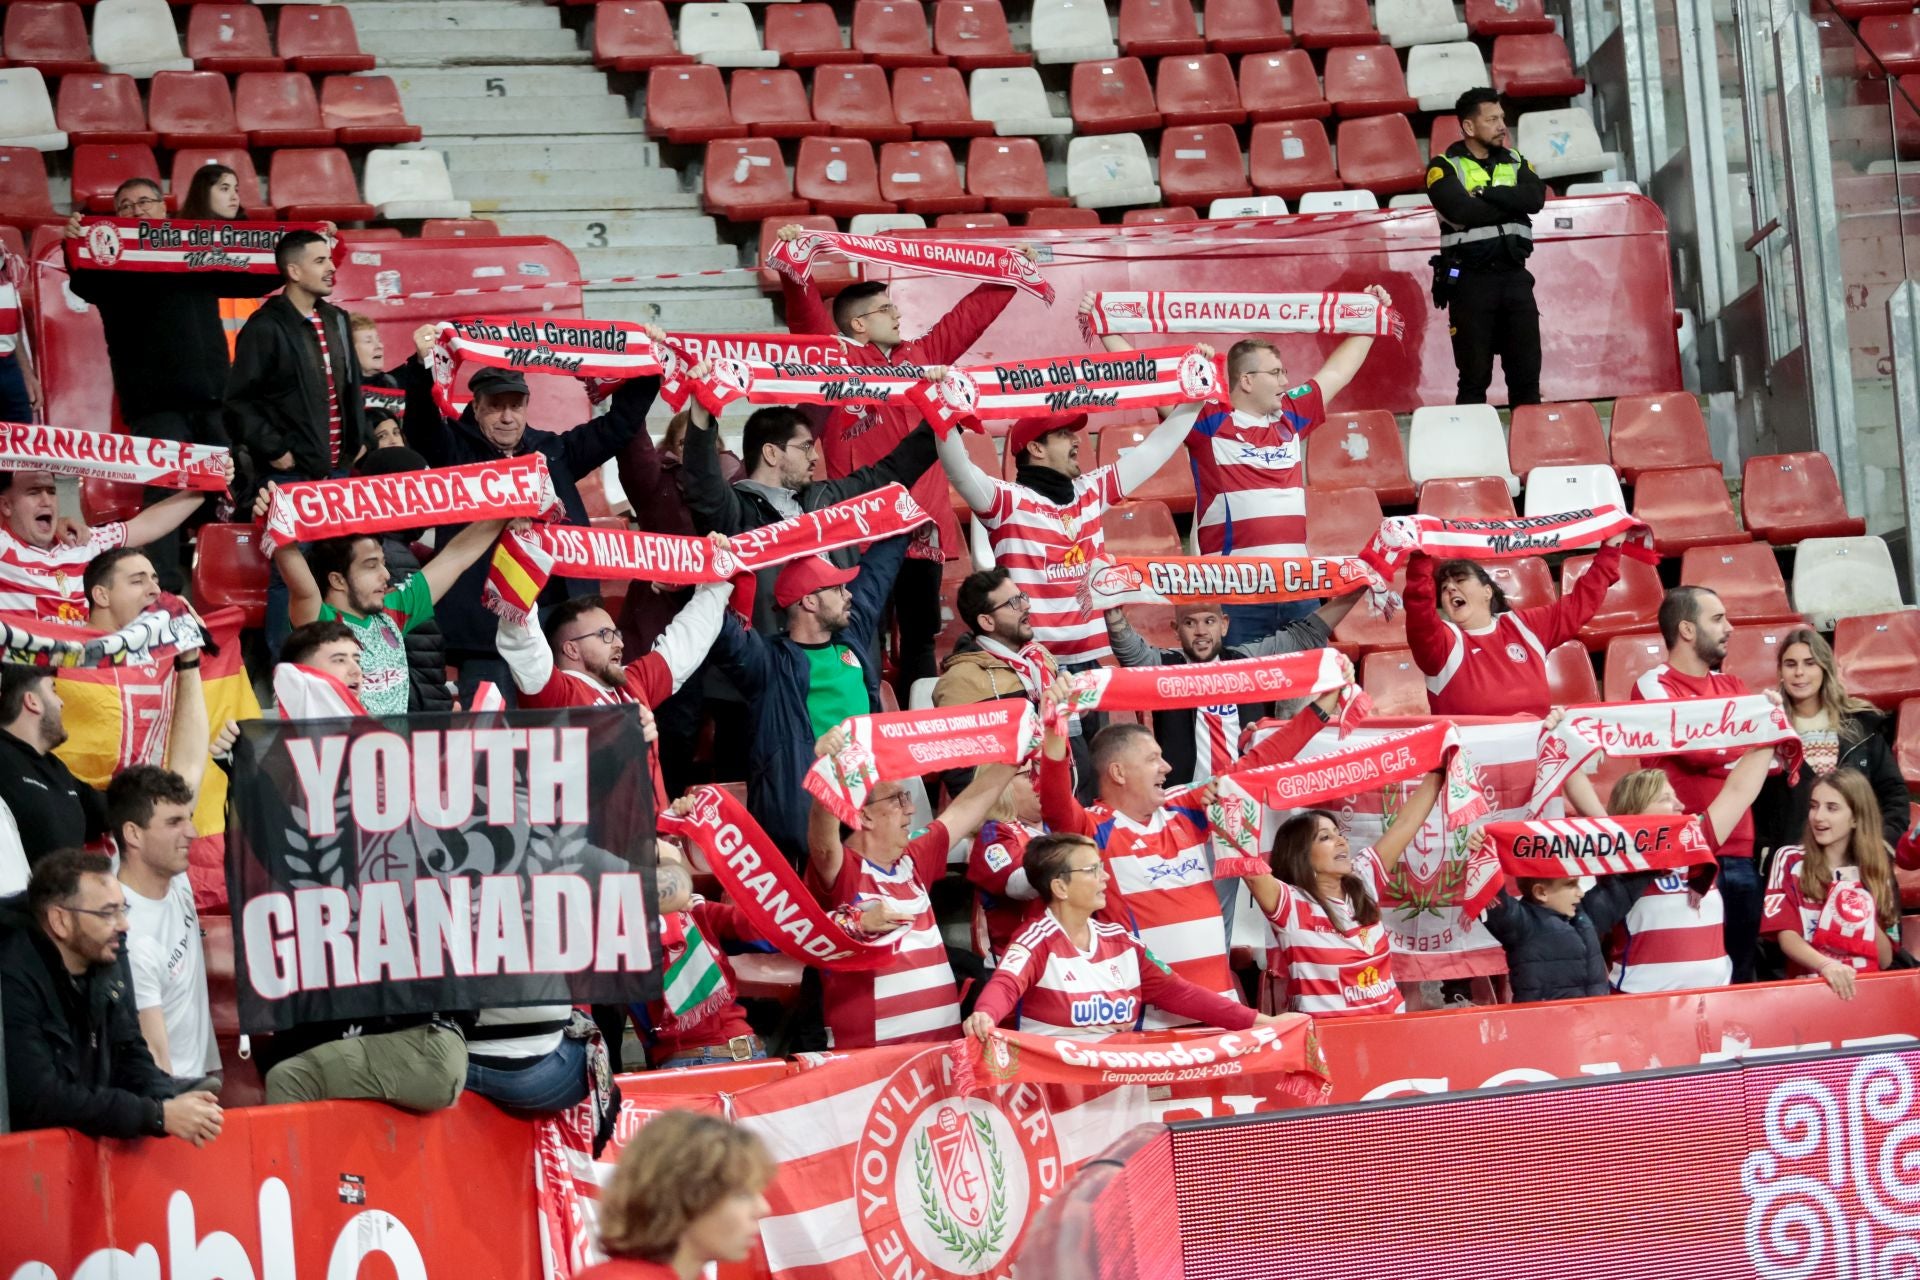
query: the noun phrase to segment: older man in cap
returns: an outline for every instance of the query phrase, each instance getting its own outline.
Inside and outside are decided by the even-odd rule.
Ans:
[[[431,379],[415,376],[409,382],[405,434],[434,468],[485,462],[537,453],[543,455],[568,524],[585,526],[590,520],[577,485],[624,449],[644,426],[660,384],[658,376],[624,380],[610,397],[608,413],[560,433],[529,426],[529,387],[521,371],[489,367],[478,370],[468,383],[472,401],[457,419],[444,418],[433,401]],[[481,591],[489,567],[485,557],[465,572],[439,605],[436,616],[446,639],[448,662],[459,669],[459,691],[465,701],[479,682],[488,680],[512,698],[513,675],[494,649],[496,618],[482,606]],[[538,601],[544,612],[568,597],[595,594],[596,581],[554,576]],[[436,545],[444,546],[461,526],[446,526],[436,534]],[[647,331],[655,343],[665,342],[665,332],[651,325]]]

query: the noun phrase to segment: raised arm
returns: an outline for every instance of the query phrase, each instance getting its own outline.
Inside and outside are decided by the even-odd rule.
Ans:
[[[1005,764],[995,764],[978,767],[971,782],[938,816],[937,821],[947,828],[952,848],[965,847],[988,817],[992,808],[1015,774],[1015,767]]]
[[[1125,494],[1144,484],[1167,463],[1185,440],[1199,410],[1198,405],[1187,404],[1179,406],[1140,443],[1122,452],[1114,465],[1119,488]]]
[[[1708,805],[1704,817],[1711,825],[1711,834],[1716,845],[1727,837],[1751,808],[1773,762],[1773,748],[1757,747],[1747,751],[1731,769],[1719,792]]]
[[[1407,562],[1403,595],[1406,630],[1410,650],[1418,667],[1426,676],[1437,676],[1456,660],[1463,643],[1459,631],[1440,615],[1436,607],[1435,562],[1421,551],[1415,551]]]
[[[608,403],[608,412],[579,425],[562,435],[563,454],[576,476],[585,476],[620,454],[638,433],[645,433],[647,416],[661,386],[661,378],[656,375],[625,380],[613,391]],[[649,325],[644,327],[655,346],[665,346],[666,334],[658,325]]]
[[[1580,630],[1599,609],[1608,591],[1619,578],[1621,570],[1621,546],[1625,535],[1616,535],[1599,549],[1587,570],[1564,597],[1551,604],[1518,612],[1519,619],[1539,636],[1548,650],[1577,637]]]
[[[704,662],[719,636],[733,589],[731,582],[701,584],[656,640],[651,655],[663,659],[671,678],[671,692],[677,692]]]
[[[1045,730],[1037,772],[1037,783],[1043,819],[1050,832],[1078,834],[1097,840],[1097,826],[1074,795],[1073,767],[1069,743],[1062,724],[1053,724]],[[1043,699],[1043,708],[1047,701],[1059,701],[1064,694],[1063,679],[1056,680]]]
[[[1305,706],[1264,742],[1241,756],[1231,772],[1242,772],[1292,761],[1309,741],[1330,722],[1343,691],[1332,690]]]
[[[815,799],[811,799],[808,827],[808,846],[810,869],[820,886],[829,887],[837,883],[844,863],[844,852],[841,839],[839,818]]]
[[[508,523],[506,518],[474,522],[464,527],[438,552],[421,567],[433,600],[438,603],[472,564],[487,553]]]
[[[1143,1001],[1166,1012],[1193,1019],[1202,1025],[1219,1027],[1224,1030],[1245,1030],[1255,1026],[1258,1016],[1256,1011],[1235,1000],[1209,990],[1183,977],[1161,968],[1149,953],[1141,955],[1139,966]]]
[[[1323,364],[1312,380],[1318,385],[1323,403],[1329,403],[1349,384],[1367,358],[1375,339],[1373,335],[1354,335],[1341,342]],[[1382,285],[1375,284],[1367,287],[1362,291],[1376,298],[1383,307],[1391,305],[1391,297]]]
[[[126,521],[125,545],[132,547],[144,546],[172,532],[190,515],[202,505],[206,495],[198,491],[182,490],[144,509]]]
[[[1104,612],[1105,623],[1115,658],[1121,667],[1141,667],[1162,665],[1162,654],[1133,629],[1123,608],[1115,607]]]
[[[745,502],[724,479],[720,466],[718,423],[694,397],[688,401],[689,421],[684,443],[680,476],[681,490],[697,532],[732,535],[755,526]],[[703,376],[707,366],[703,363],[689,374],[689,378]]]
[[[1442,780],[1441,771],[1427,774],[1409,794],[1392,823],[1373,846],[1373,852],[1380,863],[1383,873],[1391,873],[1424,825],[1439,796]]]
[[[955,363],[1000,315],[1011,301],[1016,291],[1012,285],[980,284],[959,300],[918,342],[927,362],[938,365]],[[1032,258],[1031,247],[1024,250]]]
[[[197,796],[206,770],[210,762],[211,726],[200,668],[201,654],[196,652],[186,656],[185,663],[177,656],[174,666],[174,711],[168,738],[167,767],[182,778]]]
[[[990,478],[974,464],[967,453],[960,430],[952,430],[937,442],[937,454],[953,488],[974,512],[983,513],[990,509],[994,497],[994,489]]]

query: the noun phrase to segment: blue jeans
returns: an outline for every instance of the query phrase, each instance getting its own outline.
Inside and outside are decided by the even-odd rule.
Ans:
[[[589,1089],[587,1074],[587,1042],[563,1037],[560,1046],[531,1066],[517,1070],[501,1070],[480,1065],[469,1057],[466,1078],[466,1090],[488,1098],[503,1107],[515,1110],[546,1112],[565,1110],[585,1099]]]
[[[1285,625],[1316,612],[1323,602],[1318,600],[1252,604],[1226,604],[1223,611],[1229,623],[1226,645],[1233,646],[1252,644],[1278,631]]]
[[[1754,982],[1755,978],[1756,948],[1763,911],[1764,888],[1755,858],[1722,858],[1719,864],[1718,885],[1723,901],[1723,935],[1727,953],[1732,963],[1732,981],[1737,984]]]

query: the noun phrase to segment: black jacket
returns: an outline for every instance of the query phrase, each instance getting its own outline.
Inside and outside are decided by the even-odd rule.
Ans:
[[[648,377],[623,381],[608,400],[609,412],[561,433],[527,427],[513,455],[543,454],[567,524],[583,527],[590,522],[577,483],[623,450],[637,432],[645,429],[646,416],[659,390],[660,378]],[[422,454],[433,468],[501,460],[505,455],[481,433],[470,405],[457,420],[442,417],[431,396],[432,382],[414,366],[400,376],[409,383],[404,431],[410,446]],[[492,559],[483,554],[436,606],[436,618],[450,654],[493,653],[499,619],[482,605],[481,593]],[[571,596],[591,595],[600,592],[599,580],[553,576],[539,598],[541,606],[550,607]],[[445,547],[464,525],[447,525],[437,530],[435,546]]]
[[[24,894],[0,901],[0,1013],[4,1013],[5,1061],[11,1125],[16,1130],[67,1127],[95,1137],[133,1138],[164,1135],[162,1103],[177,1092],[177,1083],[154,1062],[139,1027],[125,945],[114,965],[94,967],[76,983],[69,977],[58,954],[26,911]]]
[[[1881,807],[1883,835],[1890,849],[1899,842],[1910,824],[1908,789],[1889,743],[1887,718],[1874,711],[1862,711],[1849,718],[1841,727],[1839,766],[1856,768],[1868,777]],[[1802,768],[1797,782],[1789,782],[1784,772],[1769,775],[1753,807],[1756,854],[1801,844],[1811,791],[1818,779],[1810,768]]]
[[[244,510],[251,504],[251,491],[267,478],[282,474],[295,479],[323,479],[332,472],[328,423],[328,395],[318,338],[311,323],[282,294],[269,299],[245,324],[238,337],[227,389],[228,430],[252,465],[253,483],[239,505]],[[329,358],[341,421],[340,466],[351,466],[365,436],[364,413],[357,362],[346,312],[323,301],[316,304],[328,336]],[[290,451],[295,461],[291,473],[275,473],[270,461]]]
[[[1503,163],[1518,163],[1516,182],[1512,187],[1483,187],[1478,195],[1469,194],[1451,165],[1439,157],[1431,160],[1427,173],[1427,193],[1442,224],[1442,231],[1530,223],[1531,216],[1545,207],[1546,184],[1518,152],[1495,147],[1484,161],[1474,157],[1463,140],[1450,146],[1444,155],[1486,169],[1490,178],[1495,167]],[[1512,234],[1442,249],[1442,255],[1458,265],[1473,269],[1510,270],[1523,264],[1533,250],[1531,237]]]
[[[1532,899],[1502,893],[1482,918],[1505,951],[1514,1002],[1527,1002],[1604,995],[1611,989],[1602,940],[1615,928],[1658,873],[1601,877],[1573,917],[1565,917]]]
[[[0,729],[0,799],[13,815],[29,865],[57,849],[76,848],[98,840],[106,830],[104,794],[77,779],[57,754],[40,752],[13,734]]]
[[[436,618],[421,622],[403,636],[410,681],[409,712],[446,712],[452,710],[454,698],[447,681],[447,643]],[[420,561],[409,542],[398,536],[389,535],[382,538],[383,552],[391,580],[398,585],[420,570]]]
[[[130,421],[155,412],[217,409],[228,396],[229,352],[218,299],[263,297],[282,287],[279,276],[226,271],[162,273],[69,269],[68,280],[74,295],[94,305],[100,314],[112,378],[122,417]]]

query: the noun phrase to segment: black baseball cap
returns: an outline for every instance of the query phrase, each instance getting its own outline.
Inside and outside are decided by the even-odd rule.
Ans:
[[[469,382],[469,391],[474,396],[495,394],[514,393],[528,394],[529,389],[524,375],[517,370],[488,366],[475,371]]]

